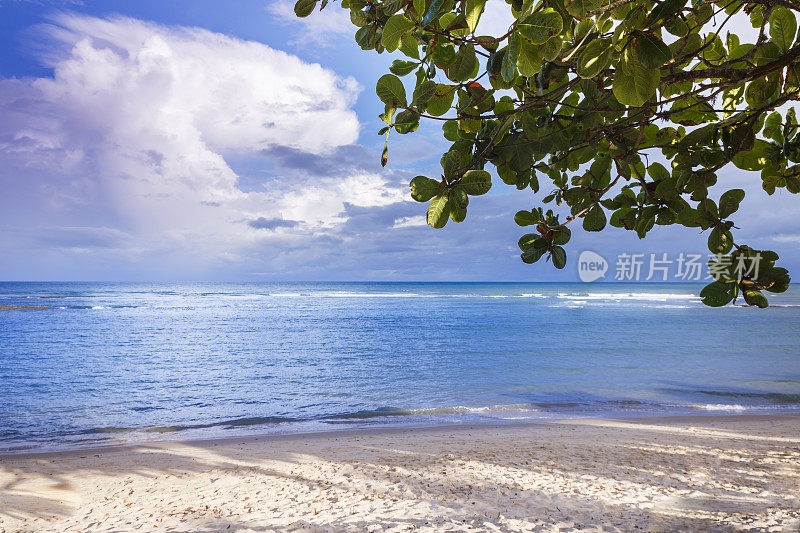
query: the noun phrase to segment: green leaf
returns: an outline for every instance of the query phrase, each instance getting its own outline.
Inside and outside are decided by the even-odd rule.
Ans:
[[[528,226],[536,224],[540,222],[538,215],[530,211],[522,210],[516,213],[514,217],[515,223],[520,226]]]
[[[571,237],[571,230],[565,226],[561,226],[554,232],[553,243],[557,245],[563,245],[568,243]]]
[[[302,18],[308,16],[312,13],[316,6],[318,0],[298,0],[295,4],[294,9],[295,15]]]
[[[664,23],[664,28],[670,33],[678,37],[685,37],[689,32],[688,24],[678,17]]]
[[[411,72],[417,67],[418,63],[411,61],[398,60],[394,60],[392,64],[389,68],[390,72],[398,76],[403,76]]]
[[[561,51],[563,44],[561,37],[557,37],[548,40],[544,44],[537,47],[537,51],[540,58],[546,61],[554,61],[558,56]],[[525,41],[523,38],[521,41]]]
[[[449,85],[437,84],[434,96],[428,101],[427,108],[427,113],[433,116],[440,116],[444,114],[449,110],[454,98],[455,88]]]
[[[483,12],[487,0],[466,0],[465,13],[467,23],[470,33],[474,32],[476,27]]]
[[[600,231],[605,228],[607,220],[604,211],[600,205],[595,205],[585,216],[583,222],[583,229],[587,231]]]
[[[407,134],[417,130],[419,126],[420,114],[413,110],[404,110],[395,117],[394,125],[397,132],[403,134]]]
[[[443,124],[442,128],[445,139],[446,139],[452,142],[455,142],[459,140],[458,127],[457,121],[453,120],[448,120]]]
[[[468,195],[482,195],[488,192],[492,186],[490,172],[483,170],[472,170],[465,173],[460,182],[461,185]]]
[[[757,139],[752,150],[742,151],[738,152],[732,159],[733,164],[737,167],[744,170],[761,170],[766,167],[769,162],[766,153],[766,148],[770,145],[761,139]]]
[[[666,180],[670,178],[670,173],[664,166],[657,162],[653,162],[648,168],[648,173],[653,179],[657,181],[661,181]]]
[[[431,200],[427,214],[427,224],[437,229],[445,226],[449,216],[451,205],[448,194],[445,192],[436,196]]]
[[[411,34],[404,34],[401,39],[400,45],[398,49],[405,55],[410,58],[418,60],[420,59],[419,50],[419,43],[416,38]]]
[[[520,42],[520,50],[517,61],[517,66],[521,75],[527,77],[534,77],[541,69],[542,65],[542,61],[539,57],[537,47],[522,39]]]
[[[648,16],[647,19],[647,25],[650,27],[654,27],[663,21],[672,19],[678,15],[688,1],[686,0],[665,0],[656,5]]]
[[[433,179],[423,176],[417,176],[411,180],[410,185],[412,198],[418,202],[424,202],[428,201],[436,195],[440,193],[441,189],[440,183]]]
[[[386,74],[378,80],[376,87],[376,92],[381,101],[388,105],[395,107],[405,107],[407,103],[405,88],[399,78],[391,74]]]
[[[648,68],[659,68],[673,58],[672,52],[669,48],[661,39],[650,33],[636,32],[636,50],[639,58],[643,65]]]
[[[717,120],[717,116],[713,108],[708,102],[701,99],[694,95],[676,100],[670,110],[672,114],[672,120],[682,125],[691,126],[702,124],[708,122]]]
[[[423,26],[427,26],[435,19],[441,8],[444,0],[431,0],[428,5],[428,9],[423,17],[421,22]]]
[[[583,50],[577,61],[577,74],[582,78],[588,79],[597,76],[600,72],[608,67],[611,61],[613,49],[609,40],[601,39],[595,39],[588,44]]]
[[[464,159],[463,154],[455,150],[450,150],[442,155],[440,162],[442,166],[444,174],[447,178],[451,178],[456,177],[458,172],[464,167]]]
[[[734,297],[734,285],[731,283],[727,283],[719,281],[715,281],[706,286],[701,290],[700,295],[704,304],[711,307],[720,307],[728,304]]]
[[[727,230],[721,230],[720,227],[715,227],[711,232],[708,239],[708,247],[711,252],[717,254],[727,254],[732,249],[733,243],[733,239],[731,233]]]
[[[530,233],[522,236],[518,241],[518,245],[521,250],[524,251],[530,250],[532,248],[539,248],[546,249],[548,243],[538,234]]]
[[[769,32],[772,41],[784,52],[789,49],[794,41],[797,30],[797,22],[794,14],[788,9],[784,7],[774,7],[771,12],[769,18],[770,27]]]
[[[566,266],[567,258],[565,250],[560,246],[554,246],[551,250],[551,256],[554,266],[558,269],[562,269]]]
[[[509,43],[503,56],[501,70],[501,74],[503,79],[508,82],[512,81],[516,74],[518,57],[520,50],[520,38],[517,33],[513,33],[509,39]]]
[[[474,47],[470,44],[465,44],[460,47],[455,57],[454,63],[447,71],[448,77],[453,81],[458,82],[462,82],[470,79],[475,71],[478,67],[478,62]]]
[[[756,306],[760,308],[764,308],[768,307],[768,302],[765,296],[758,290],[745,290],[742,294],[747,304],[752,306]]]
[[[530,248],[521,254],[522,261],[529,264],[537,262],[548,250],[545,248]]]
[[[450,211],[450,217],[454,222],[459,223],[463,222],[465,220],[467,213],[466,207],[462,208],[458,208],[453,206]]]
[[[523,136],[515,134],[508,134],[504,139],[508,144],[502,148],[502,154],[510,169],[518,173],[529,170],[531,166],[532,149],[529,143],[520,142]]]
[[[425,80],[415,88],[412,99],[412,105],[424,105],[432,99],[436,93],[438,85],[433,81]]]
[[[774,77],[768,77],[755,79],[748,85],[745,94],[745,98],[748,104],[752,107],[759,107],[767,103],[778,96],[780,86]]]
[[[783,144],[784,140],[782,125],[782,118],[779,112],[774,112],[766,118],[763,132],[765,136],[780,144]]]
[[[631,57],[625,65],[621,63],[616,70],[613,85],[613,94],[621,104],[636,107],[640,107],[656,94],[660,78],[659,70],[646,68],[638,59]]]
[[[448,43],[433,47],[432,56],[433,61],[439,68],[446,69],[452,66],[455,61],[456,53],[454,46]]]
[[[388,19],[384,26],[382,36],[381,43],[386,50],[391,52],[397,49],[400,43],[402,36],[410,31],[414,27],[414,23],[409,20],[402,14],[395,14]]]
[[[568,13],[579,20],[585,19],[587,12],[597,8],[602,3],[597,0],[570,0],[566,7]]]
[[[736,127],[730,131],[729,142],[725,143],[725,147],[733,154],[743,150],[752,150],[755,143],[755,133],[751,124],[744,124]]]
[[[560,14],[551,8],[546,8],[527,17],[518,24],[518,31],[522,38],[534,45],[541,45],[551,38],[561,33],[563,26],[563,22]]]
[[[450,190],[449,196],[451,200],[454,209],[463,210],[467,208],[469,202],[469,198],[466,191],[461,187],[457,186]]]
[[[769,286],[765,286],[764,289],[770,292],[777,293],[785,292],[789,287],[791,280],[787,270],[785,268],[776,267],[765,270],[767,271],[762,274],[760,271],[758,278],[758,283],[770,284]]]
[[[719,216],[722,218],[726,218],[738,210],[739,205],[745,196],[745,191],[741,189],[732,189],[722,194],[719,203]]]

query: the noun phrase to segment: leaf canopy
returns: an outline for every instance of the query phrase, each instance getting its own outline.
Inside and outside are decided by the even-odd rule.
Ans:
[[[734,231],[747,220],[733,220],[745,198],[743,189],[721,190],[725,172],[734,167],[749,172],[768,194],[800,192],[800,129],[795,108],[800,95],[800,50],[796,0],[504,0],[514,22],[496,35],[481,35],[481,19],[486,17],[487,0],[338,0],[357,29],[354,37],[360,48],[398,55],[376,86],[377,97],[385,104],[381,134],[386,136],[381,164],[387,162],[389,134],[410,134],[423,124],[438,124],[450,146],[442,158],[441,180],[419,175],[410,181],[412,199],[428,203],[427,223],[435,228],[466,220],[470,197],[489,193],[494,174],[507,186],[543,193],[542,205],[525,207],[513,217],[517,224],[534,229],[519,240],[522,261],[532,264],[544,258],[558,268],[566,267],[571,222],[580,220],[584,231],[597,232],[611,226],[645,237],[657,225],[679,225],[706,232],[716,279],[700,293],[705,304],[723,306],[741,297],[747,305],[767,306],[766,292],[785,292],[791,279],[773,251],[753,249],[735,239]],[[294,13],[302,17],[332,5],[325,0],[297,0]],[[733,31],[733,21],[750,23],[754,39]],[[734,269],[745,260],[758,267],[758,275]]]

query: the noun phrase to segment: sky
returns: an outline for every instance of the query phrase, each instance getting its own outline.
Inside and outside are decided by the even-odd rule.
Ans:
[[[656,228],[641,242],[633,233],[613,228],[589,235],[574,223],[566,268],[559,272],[548,263],[522,264],[516,242],[526,229],[515,226],[513,213],[536,206],[543,195],[506,186],[497,178],[491,193],[471,200],[467,221],[436,230],[424,225],[425,205],[410,200],[408,182],[415,175],[439,176],[439,156],[447,148],[438,123],[425,123],[411,136],[392,135],[388,167],[381,169],[380,103],[374,93],[375,83],[394,58],[358,49],[346,12],[334,4],[302,21],[293,17],[291,0],[202,0],[165,2],[161,0],[0,0],[0,280],[93,280],[360,281],[577,281],[577,254],[590,249],[610,262],[609,281],[620,253],[674,257],[681,253],[707,254],[704,235],[694,228]],[[744,188],[748,196],[736,217],[738,241],[776,250],[789,270],[800,268],[800,231],[795,198],[783,190],[768,198],[757,175],[728,168],[721,173],[716,194],[733,187]],[[485,34],[506,28],[510,16],[503,0],[490,0],[481,24]]]

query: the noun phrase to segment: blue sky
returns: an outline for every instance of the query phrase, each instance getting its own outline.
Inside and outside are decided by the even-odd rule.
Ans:
[[[631,233],[613,229],[588,235],[575,225],[567,269],[559,273],[548,264],[523,265],[515,242],[525,232],[512,222],[515,211],[536,206],[536,196],[496,182],[490,194],[472,200],[467,220],[436,231],[424,225],[424,205],[409,200],[407,183],[416,174],[436,175],[443,144],[438,124],[424,124],[415,135],[392,137],[389,167],[381,169],[378,113],[382,110],[372,88],[392,58],[362,51],[354,44],[346,13],[336,5],[301,22],[291,16],[291,1],[213,0],[182,2],[109,0],[94,2],[0,0],[0,246],[0,280],[477,280],[514,281],[577,280],[575,260],[580,250],[597,250],[613,263],[618,253],[705,253],[705,236],[686,228],[657,229],[643,242]],[[782,191],[768,201],[755,176],[733,169],[720,175],[721,188],[743,187],[749,194],[737,219],[741,241],[777,250],[788,268],[800,266],[800,229],[793,197]],[[508,14],[501,0],[490,0],[483,22],[489,31],[506,23]]]

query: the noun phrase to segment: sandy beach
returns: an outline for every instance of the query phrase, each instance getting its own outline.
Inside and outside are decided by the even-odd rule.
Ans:
[[[191,442],[168,442],[1,457],[0,462],[0,531],[373,531],[569,531],[625,531],[728,530],[797,531],[800,526],[800,415],[593,420],[511,426],[404,429]]]

